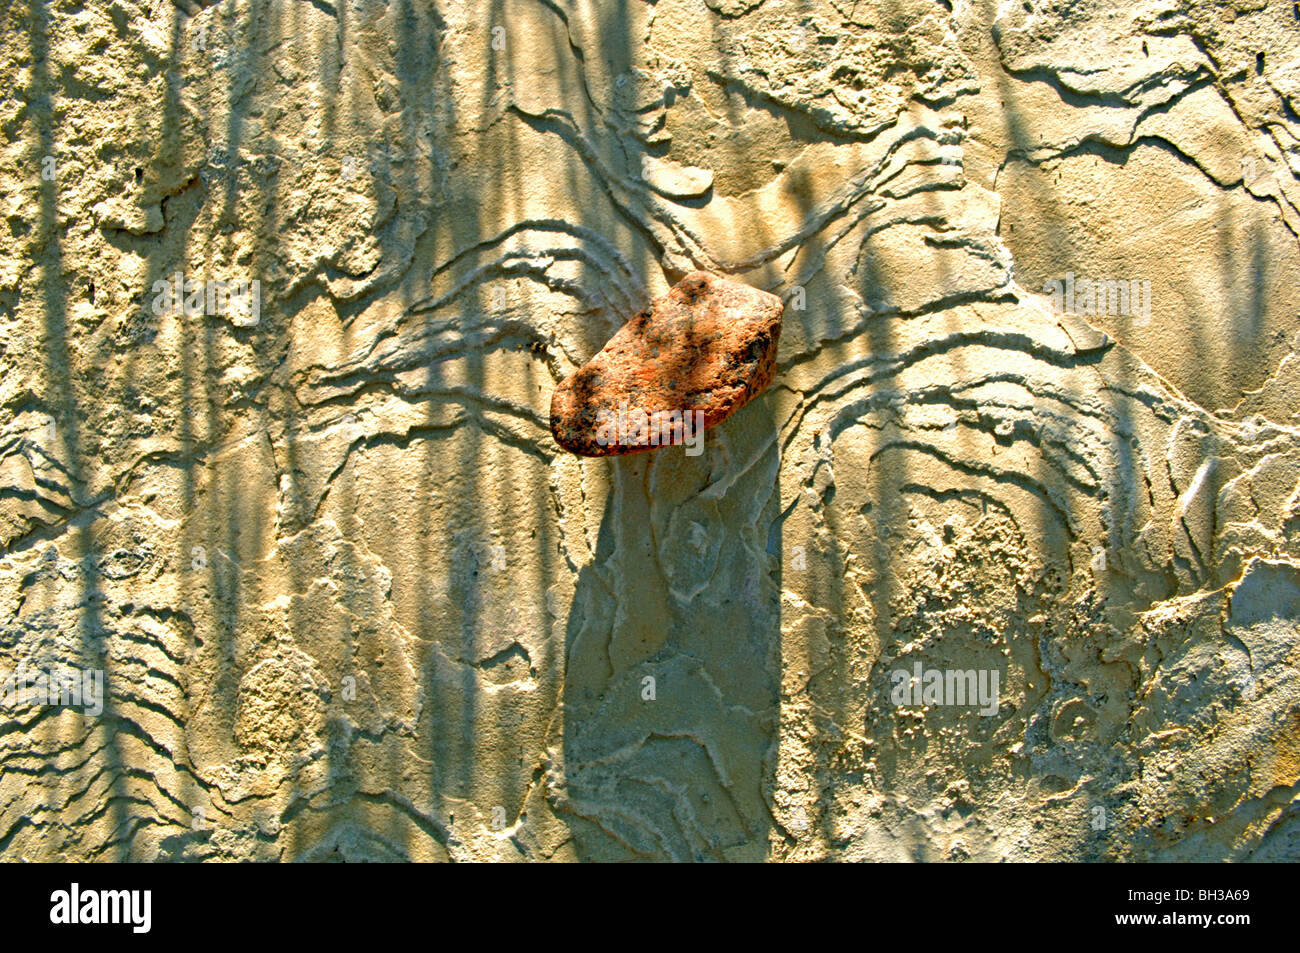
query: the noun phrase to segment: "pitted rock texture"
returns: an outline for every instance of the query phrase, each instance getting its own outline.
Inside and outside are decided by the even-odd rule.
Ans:
[[[0,860],[1300,860],[1300,121],[1300,37],[1291,1],[708,0],[388,2],[17,0],[0,11],[0,523],[0,673],[70,667],[105,672],[103,712],[58,705],[0,706]],[[684,274],[722,273],[785,303],[774,383],[705,440],[704,450],[586,459],[557,448],[548,426],[551,391]],[[180,272],[192,280],[261,281],[260,320],[151,308],[153,284]],[[893,702],[894,672],[997,672],[997,710]],[[1059,313],[1044,288],[1066,278],[1150,282],[1152,308]]]
[[[586,456],[608,456],[651,450],[656,446],[681,444],[686,438],[682,427],[659,426],[660,415],[670,411],[682,418],[692,414],[687,429],[698,419],[706,429],[721,423],[769,386],[774,375],[783,304],[777,296],[700,271],[687,275],[666,295],[628,322],[593,358],[556,386],[552,399],[549,424],[558,444],[568,450]],[[646,414],[650,421],[628,437],[626,424],[618,416],[630,413]]]

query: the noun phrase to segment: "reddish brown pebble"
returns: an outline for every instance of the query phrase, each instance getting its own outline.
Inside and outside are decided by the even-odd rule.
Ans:
[[[552,397],[550,426],[557,443],[573,453],[588,456],[612,456],[686,443],[689,453],[701,446],[693,426],[702,421],[703,429],[719,424],[760,393],[773,380],[783,304],[775,295],[704,272],[693,272],[618,331],[598,354],[558,385]]]

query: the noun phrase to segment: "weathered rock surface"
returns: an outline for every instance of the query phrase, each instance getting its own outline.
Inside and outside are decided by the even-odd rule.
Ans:
[[[0,859],[1300,860],[1300,226],[1300,37],[1291,0],[1083,0],[1073,3],[910,0],[516,0],[191,3],[192,16],[158,0],[14,0],[0,14],[0,673],[71,666],[105,672],[103,712],[59,706],[0,707]],[[676,451],[593,461],[558,449],[548,426],[551,391],[680,276],[698,270],[729,275],[785,301],[775,382],[690,455]],[[180,271],[193,279],[262,280],[260,323],[150,309],[152,283]],[[956,704],[894,704],[893,677],[923,668],[998,674],[996,714]],[[1057,314],[1043,287],[1070,274],[1093,281],[1150,281],[1150,308]]]
[[[557,443],[574,453],[590,456],[619,455],[683,443],[693,426],[712,427],[725,420],[764,390],[773,379],[783,305],[779,297],[702,271],[686,275],[672,290],[622,327],[598,354],[555,387],[549,421]],[[684,424],[673,429],[662,423],[669,412]]]

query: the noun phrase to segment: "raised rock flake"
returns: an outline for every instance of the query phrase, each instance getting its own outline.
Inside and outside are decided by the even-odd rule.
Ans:
[[[664,296],[621,328],[599,353],[558,385],[551,400],[550,423],[556,441],[567,450],[586,456],[614,456],[689,442],[701,430],[721,423],[764,390],[773,379],[783,304],[775,295],[698,270],[686,276]]]

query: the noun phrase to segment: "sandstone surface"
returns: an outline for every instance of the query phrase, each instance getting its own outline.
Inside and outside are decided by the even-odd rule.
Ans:
[[[1277,0],[656,0],[317,0],[13,0],[0,15],[0,677],[24,670],[103,672],[103,711],[58,704],[0,707],[0,860],[1300,860],[1300,356],[1300,42],[1294,3]],[[775,382],[690,455],[675,451],[588,460],[556,447],[549,428],[550,393],[654,299],[694,270],[728,275],[785,303]],[[261,281],[259,313],[153,307],[155,286],[180,273],[189,281]],[[894,699],[896,672],[997,673],[995,708]],[[1046,287],[1067,278],[1107,284],[1106,304],[1058,311]],[[1149,313],[1121,300],[1117,283],[1149,282]]]

